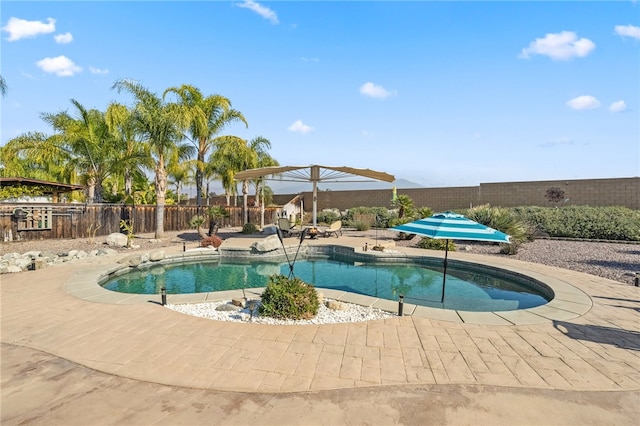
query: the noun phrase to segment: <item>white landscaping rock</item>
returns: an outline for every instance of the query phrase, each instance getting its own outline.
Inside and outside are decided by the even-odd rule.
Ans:
[[[222,311],[218,308],[220,305],[229,304],[231,301],[220,301],[218,302],[212,302],[189,304],[166,305],[167,308],[189,315],[223,321],[242,322],[251,322],[264,324],[279,325],[323,324],[357,322],[383,319],[395,317],[396,315],[376,308],[363,306],[341,302],[345,309],[340,311],[329,310],[325,305],[320,305],[316,317],[306,320],[281,320],[269,317],[260,316],[258,313],[260,302],[256,301],[252,316],[248,307],[237,311]]]
[[[280,240],[277,235],[270,235],[262,240],[254,243],[251,246],[251,248],[259,252],[268,252],[273,251],[280,248],[281,244]]]
[[[163,260],[165,256],[165,252],[162,250],[154,250],[156,251],[152,251],[149,255],[149,261],[155,262]]]
[[[121,233],[111,233],[113,234],[109,234],[106,238],[106,241],[107,245],[112,246],[125,247],[127,246],[128,238],[127,236]]]

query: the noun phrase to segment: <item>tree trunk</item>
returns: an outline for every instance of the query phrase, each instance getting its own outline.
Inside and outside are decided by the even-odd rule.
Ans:
[[[88,191],[87,195],[87,199],[88,203],[94,203],[95,197],[96,187],[95,182],[96,184],[95,178],[91,177],[89,177],[87,181]]]
[[[124,176],[125,196],[128,197],[132,195],[133,178],[132,177],[131,172],[129,168],[127,168],[124,173]]]
[[[243,201],[243,220],[245,224],[249,222],[248,217],[248,182],[245,178],[242,183]]]
[[[198,153],[196,167],[196,185],[197,193],[196,195],[197,207],[200,207],[202,202],[202,197],[203,175],[203,169],[205,162],[205,154],[204,150],[200,149],[199,148]],[[200,146],[203,146],[203,141],[200,141]]]
[[[164,158],[160,154],[156,168],[155,184],[156,196],[156,223],[155,238],[159,239],[164,237],[164,214],[166,195],[166,190],[167,178],[164,163]]]

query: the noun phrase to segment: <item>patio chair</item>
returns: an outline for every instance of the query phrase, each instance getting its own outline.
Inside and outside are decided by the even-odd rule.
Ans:
[[[277,223],[278,229],[279,227],[282,232],[283,236],[287,237],[295,235],[299,235],[300,232],[299,229],[295,229],[295,224],[291,224],[291,223],[288,218],[284,217],[281,218],[278,218]]]
[[[336,238],[340,235],[342,235],[342,224],[340,220],[334,222],[328,227],[330,228],[325,229],[322,234],[323,237],[328,237],[332,235],[332,234],[336,236]]]

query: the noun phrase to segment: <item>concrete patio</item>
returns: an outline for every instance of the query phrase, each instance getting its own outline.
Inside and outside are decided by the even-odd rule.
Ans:
[[[158,295],[124,296],[99,288],[97,278],[115,268],[121,255],[83,260],[60,266],[2,277],[2,424],[17,424],[30,419],[43,396],[27,377],[51,356],[87,371],[86,380],[108,377],[130,380],[184,395],[196,392],[238,392],[242,395],[301,395],[310,392],[375,393],[412,392],[418,387],[434,392],[446,392],[449,399],[470,392],[468,386],[508,395],[551,400],[553,392],[593,397],[592,416],[585,419],[595,425],[607,411],[617,425],[640,414],[640,289],[587,274],[514,260],[451,252],[450,258],[490,264],[533,276],[553,286],[557,296],[551,304],[524,312],[505,313],[498,315],[407,308],[411,314],[386,320],[347,324],[279,326],[215,321],[183,315],[160,306]],[[307,244],[337,244],[361,250],[363,240],[351,237],[308,240]],[[136,420],[132,424],[173,423],[166,412],[163,416]],[[252,242],[249,238],[228,239],[224,245],[241,247]],[[342,293],[342,300],[370,304],[377,302]],[[69,389],[47,396],[52,402],[63,397]],[[164,251],[180,257],[182,244]],[[41,423],[57,423],[51,419],[65,420],[42,414]],[[184,407],[182,420],[196,415]],[[397,252],[415,254],[415,249],[394,248]],[[227,422],[243,423],[241,417],[229,417]],[[598,405],[612,397],[610,409]],[[72,388],[83,389],[80,382],[70,382]],[[300,423],[295,417],[280,423]],[[468,410],[470,425],[477,418]],[[210,300],[220,295],[196,296]],[[126,407],[128,398],[120,396],[122,404]],[[607,396],[594,397],[603,390]],[[192,417],[194,424],[204,420]],[[414,411],[414,419],[422,418]]]

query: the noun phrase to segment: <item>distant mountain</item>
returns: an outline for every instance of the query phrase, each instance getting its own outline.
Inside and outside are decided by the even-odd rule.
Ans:
[[[329,190],[334,191],[363,190],[391,189],[395,186],[397,189],[416,188],[421,188],[423,185],[404,179],[398,179],[391,183],[379,181],[365,182],[340,182],[330,183],[322,182],[318,184],[318,191],[325,191]],[[312,186],[311,182],[307,183],[268,181],[267,184],[276,194],[294,194],[302,192],[308,192],[312,191]]]
[[[328,190],[335,191],[391,189],[395,186],[397,189],[420,188],[424,186],[405,179],[398,179],[391,183],[378,181],[364,182],[349,182],[327,183],[321,182],[318,186],[318,191],[324,191]],[[303,192],[312,192],[312,187],[311,181],[307,183],[301,182],[280,182],[276,180],[271,180],[266,182],[275,194],[297,194]],[[219,181],[210,182],[209,190],[219,195],[225,194]],[[195,188],[188,188],[191,197],[195,192]],[[250,195],[256,190],[252,187],[250,187]]]

